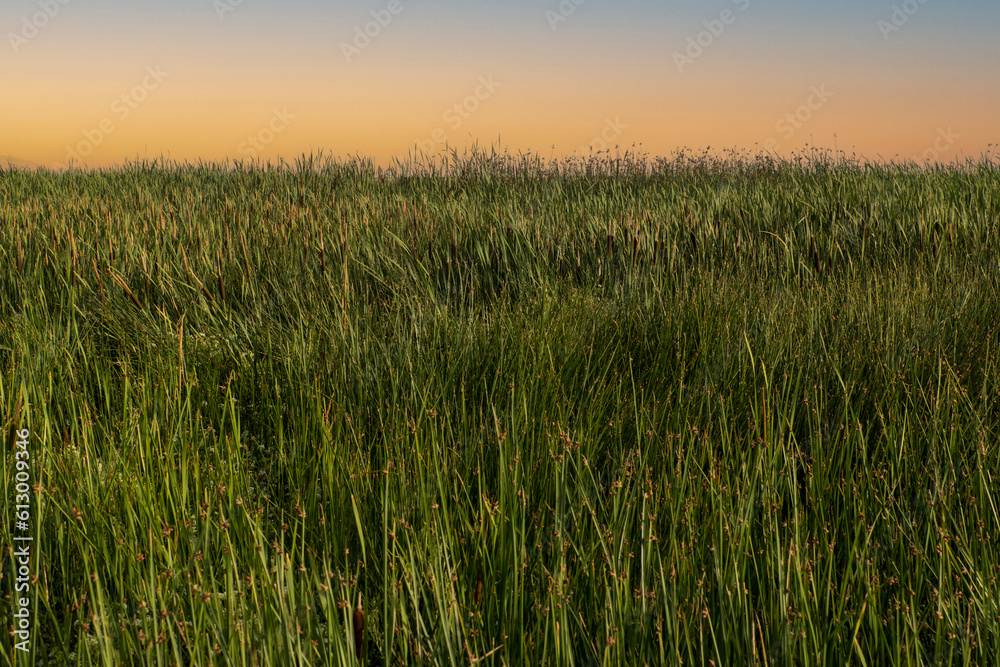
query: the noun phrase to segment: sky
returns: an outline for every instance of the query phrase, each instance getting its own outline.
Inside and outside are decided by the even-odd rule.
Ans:
[[[551,158],[628,150],[666,157],[677,151],[765,150],[785,157],[816,146],[868,159],[948,163],[997,153],[1000,136],[1000,3],[996,0],[658,0],[369,0],[4,0],[0,8],[0,160],[24,166],[101,168],[133,160],[291,162],[306,153],[368,157],[380,164],[476,144]]]

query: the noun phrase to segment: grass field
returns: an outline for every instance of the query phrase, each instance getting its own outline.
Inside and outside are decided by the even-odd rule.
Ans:
[[[303,160],[286,168],[135,164],[106,172],[0,172],[0,412],[5,437],[2,546],[1,664],[300,665],[484,664],[489,665],[993,665],[1000,651],[1000,168],[994,161],[932,169],[817,159],[788,161],[690,156],[657,161],[606,158],[570,166],[480,152],[433,167],[380,170],[362,161]],[[30,652],[15,650],[17,544],[31,534]],[[19,459],[30,461],[29,528],[14,523]]]

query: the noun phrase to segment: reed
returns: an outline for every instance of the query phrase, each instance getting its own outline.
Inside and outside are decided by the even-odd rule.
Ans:
[[[136,164],[102,172],[0,173],[0,254],[13,270],[0,272],[0,393],[9,451],[0,464],[5,516],[15,512],[13,429],[31,430],[35,664],[359,665],[423,664],[592,665],[992,664],[1000,651],[997,473],[1000,468],[1000,264],[1000,168],[990,160],[932,170],[831,160],[681,153],[663,161],[636,155],[559,162],[488,152],[380,171],[365,161],[305,160],[296,167]],[[12,635],[0,632],[0,665],[17,665]],[[18,595],[6,559],[0,589]],[[13,606],[0,604],[0,626],[11,627]]]

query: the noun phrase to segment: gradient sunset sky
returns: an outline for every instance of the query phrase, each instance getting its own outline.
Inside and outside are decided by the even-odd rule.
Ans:
[[[712,2],[627,0],[462,0],[377,0],[366,2],[291,0],[4,0],[0,12],[3,100],[0,106],[0,161],[23,165],[104,167],[132,159],[164,157],[176,161],[289,160],[308,152],[371,157],[383,165],[421,149],[430,152],[477,143],[551,157],[616,147],[666,156],[677,149],[766,149],[785,156],[806,146],[838,149],[871,159],[951,161],[996,153],[1000,135],[1000,3],[996,0],[716,0]]]

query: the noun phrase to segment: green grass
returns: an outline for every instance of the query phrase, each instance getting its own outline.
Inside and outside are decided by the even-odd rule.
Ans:
[[[791,161],[683,156],[651,163],[634,157],[559,164],[479,153],[442,164],[379,170],[367,163],[302,160],[292,167],[137,164],[106,172],[0,172],[0,427],[30,429],[34,581],[31,586],[33,664],[118,665],[355,665],[415,664],[579,665],[991,665],[1000,653],[1000,366],[1000,170],[994,161],[932,169],[817,159]],[[3,546],[12,545],[16,458],[3,456]],[[0,625],[13,625],[14,563],[4,552]],[[0,664],[31,664],[2,631]],[[366,614],[362,645],[355,648],[352,617],[359,594]]]

